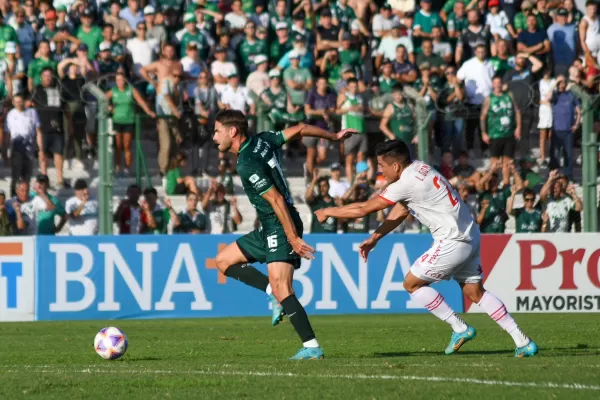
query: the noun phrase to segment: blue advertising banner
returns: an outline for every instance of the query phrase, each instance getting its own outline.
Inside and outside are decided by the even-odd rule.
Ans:
[[[36,320],[80,320],[103,319],[255,316],[269,315],[269,306],[266,295],[235,280],[228,279],[217,271],[215,259],[218,250],[236,239],[238,235],[175,235],[161,236],[38,237],[36,264]],[[304,260],[300,269],[296,270],[294,286],[299,299],[309,314],[406,313],[427,312],[412,301],[401,284],[413,261],[430,247],[432,240],[429,235],[391,235],[383,239],[365,262],[358,256],[358,246],[368,235],[306,235],[306,241],[316,249],[316,257],[313,261]],[[443,282],[435,286],[455,310],[463,312],[461,291],[455,282]],[[256,265],[266,273],[266,266]]]

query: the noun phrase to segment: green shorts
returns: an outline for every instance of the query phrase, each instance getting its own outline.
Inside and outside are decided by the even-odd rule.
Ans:
[[[291,264],[296,269],[300,268],[301,258],[293,251],[292,247],[288,241],[283,228],[275,216],[274,219],[269,218],[267,221],[262,221],[262,226],[247,234],[238,239],[237,243],[241,251],[249,262],[256,262],[269,264],[275,262],[285,262]],[[294,214],[292,217],[298,235],[302,238],[303,224],[299,217],[294,218]]]

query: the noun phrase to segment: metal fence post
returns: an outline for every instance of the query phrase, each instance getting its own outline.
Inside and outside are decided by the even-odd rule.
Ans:
[[[594,110],[593,108],[594,102],[590,95],[583,90],[578,86],[573,86],[570,90],[581,100],[582,118],[582,180],[583,196],[584,218],[584,232],[598,232],[598,227],[597,185],[597,170],[598,144],[593,127]]]
[[[89,92],[97,99],[98,105],[98,151],[99,173],[98,202],[99,200],[99,233],[103,235],[113,235],[112,203],[113,181],[113,152],[112,121],[109,117],[108,100],[105,94],[99,87],[91,83],[88,87]]]

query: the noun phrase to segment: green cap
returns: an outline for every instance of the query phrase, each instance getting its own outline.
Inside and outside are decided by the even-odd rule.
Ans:
[[[56,11],[59,12],[67,12],[67,7],[64,5],[60,5],[56,7]]]
[[[185,13],[183,19],[185,24],[190,23],[196,23],[197,21],[196,17],[194,13]]]

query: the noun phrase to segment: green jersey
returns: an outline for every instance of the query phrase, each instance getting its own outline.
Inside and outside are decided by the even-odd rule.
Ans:
[[[277,218],[271,204],[261,196],[274,187],[283,197],[290,213],[298,218],[298,214],[293,204],[293,200],[280,164],[281,148],[286,141],[282,131],[273,132],[267,131],[248,138],[242,145],[238,153],[237,170],[242,180],[242,184],[250,202],[255,208],[263,227],[266,221],[270,222]]]
[[[399,139],[408,144],[410,144],[414,136],[414,121],[413,112],[408,102],[404,101],[402,104],[392,103],[393,111],[389,121],[389,127],[392,133]]]
[[[245,37],[239,46],[238,51],[243,65],[247,68],[254,63],[254,57],[257,55],[267,55],[268,53],[267,46],[265,42],[261,40],[257,39],[251,44]]]
[[[15,31],[12,27],[8,25],[2,24],[0,27],[0,58],[4,59],[5,55],[4,50],[7,42],[14,42],[19,45],[19,41]]]
[[[468,21],[466,16],[461,17],[457,17],[455,13],[453,12],[449,14],[446,24],[448,31],[453,31],[461,33],[468,27]],[[457,39],[452,37],[451,43],[455,44]]]
[[[0,101],[1,101],[5,100],[8,96],[8,90],[4,81],[0,81]],[[0,110],[2,106],[0,103]]]
[[[362,63],[361,55],[359,51],[355,49],[351,49],[347,50],[341,50],[339,53],[340,63],[343,65],[349,65],[353,67],[361,67]]]
[[[306,90],[298,90],[294,89],[288,85],[288,81],[293,81],[294,83],[305,84],[312,79],[312,75],[310,71],[306,68],[300,68],[296,69],[289,67],[283,71],[283,76],[284,82],[286,86],[286,89],[290,96],[293,105],[304,105],[306,98]]]
[[[88,49],[88,57],[90,60],[94,60],[98,52],[99,46],[104,39],[102,35],[102,30],[97,26],[91,26],[89,32],[86,32],[83,28],[83,26],[80,26],[76,34],[76,36],[82,43],[87,45]]]
[[[331,11],[332,17],[336,19],[339,23],[339,28],[349,32],[351,23],[356,19],[356,15],[353,9],[349,5],[343,6],[338,2],[335,2],[331,7]]]
[[[34,86],[41,84],[41,75],[43,70],[48,67],[52,68],[55,73],[57,69],[57,62],[52,59],[35,58],[35,59],[31,61],[28,67],[27,76],[33,79]]]
[[[206,216],[201,212],[196,210],[193,214],[188,211],[182,212],[179,215],[180,221],[180,225],[174,229],[174,232],[179,233],[183,233],[202,232],[206,230]]]
[[[181,57],[186,57],[186,51],[188,43],[196,42],[200,58],[204,59],[208,56],[209,47],[210,47],[206,38],[200,31],[196,31],[196,33],[192,33],[186,30],[186,31],[182,36],[180,40],[180,53]]]
[[[444,4],[442,8],[442,12],[443,11],[448,15],[453,12],[453,9],[456,2],[462,2],[466,7],[468,4],[469,3],[465,0],[447,0]]]
[[[527,30],[527,16],[522,12],[518,12],[514,18],[514,28],[517,32]],[[545,29],[545,25],[543,17],[539,14],[535,14],[537,25],[537,30]]]
[[[346,98],[341,108],[356,106],[360,106],[361,107],[359,111],[349,111],[345,112],[342,116],[342,129],[354,129],[361,133],[365,132],[365,119],[363,110],[364,106],[363,100],[361,96],[357,94],[353,95],[348,92],[345,95]]]
[[[514,107],[512,99],[508,93],[504,93],[499,96],[492,94],[490,96],[490,104],[487,117],[488,133],[490,139],[496,139],[510,137],[514,135],[515,128]]]
[[[287,94],[284,88],[281,86],[279,93],[274,93],[271,88],[268,88],[262,93],[270,100],[271,104],[270,108],[274,108],[279,110],[286,111],[287,107]]]
[[[311,226],[311,233],[337,233],[337,218],[329,217],[324,223],[320,223],[317,218],[313,216]],[[317,196],[310,205],[311,210],[313,213],[318,210],[326,208],[335,207],[336,205],[334,199],[332,198],[327,202],[322,196]]]
[[[54,204],[55,208],[54,210],[46,211],[39,211],[37,215],[37,234],[42,235],[55,235],[56,226],[55,225],[55,216],[63,217],[66,213],[64,208],[56,196],[48,193],[47,196],[50,201]]]
[[[168,231],[168,227],[170,219],[170,213],[168,209],[157,206],[152,214],[157,226],[153,229],[147,226],[147,219],[144,213],[142,213],[142,223],[143,221],[141,232],[143,234],[166,234]]]
[[[122,91],[115,86],[111,89],[112,95],[113,113],[112,119],[114,123],[123,124],[133,124],[135,121],[135,101],[132,88],[129,85]]]
[[[524,208],[520,208],[512,210],[516,218],[516,233],[532,233],[541,232],[542,218],[542,212],[538,209],[527,210]]]
[[[341,81],[341,74],[342,76],[341,69],[342,65],[339,62],[334,65],[327,63],[325,73],[327,76],[328,81],[329,85],[334,86],[340,79]]]
[[[442,82],[440,78],[436,75],[430,75],[430,86],[438,95],[442,88]],[[436,104],[427,91],[423,97],[426,102],[426,107],[428,111],[436,111]],[[424,85],[421,79],[422,78],[418,78],[413,85],[416,90],[419,91],[423,88]]]
[[[392,92],[393,87],[397,84],[396,80],[392,78],[385,78],[384,76],[380,76],[379,79],[380,92],[383,94],[389,93],[393,93]]]
[[[293,43],[291,39],[281,44],[277,39],[272,43],[270,49],[270,60],[276,63],[280,61],[280,60],[285,54],[293,49]]]
[[[506,203],[511,194],[511,190],[509,185],[508,185],[500,189],[493,193],[489,191],[483,192],[479,197],[479,204],[484,200],[489,200],[489,205],[484,215],[484,219],[480,226],[481,232],[484,233],[504,233],[505,229],[505,223],[507,219],[506,210]]]
[[[412,29],[420,28],[422,32],[427,33],[431,33],[434,26],[443,27],[442,21],[439,16],[436,12],[431,12],[427,15],[424,10],[420,10],[414,14],[414,20]],[[417,50],[419,50],[421,45],[421,38],[413,38],[414,43]]]
[[[495,75],[503,76],[505,72],[509,70],[514,68],[514,57],[510,57],[506,59],[502,59],[496,56],[489,59],[494,69]]]

